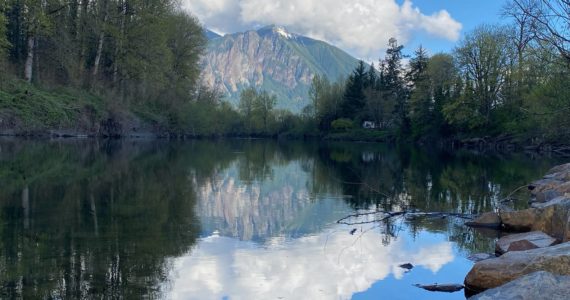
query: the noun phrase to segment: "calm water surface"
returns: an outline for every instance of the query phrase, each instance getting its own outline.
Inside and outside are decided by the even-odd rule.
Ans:
[[[350,218],[348,223],[365,223],[357,225],[338,225],[337,220],[355,213],[412,209],[424,212],[478,213],[493,210],[510,191],[538,177],[560,160],[553,158],[522,155],[501,156],[463,152],[454,154],[374,144],[336,144],[237,140],[178,142],[156,141],[98,141],[90,140],[34,141],[0,138],[0,298],[51,299],[73,298],[232,299],[465,299],[463,292],[448,294],[432,293],[416,288],[412,284],[461,283],[473,263],[466,258],[473,253],[493,252],[497,232],[466,229],[462,219],[435,217],[395,217],[381,222],[382,213]],[[410,262],[416,267],[408,272],[398,265]],[[513,206],[523,206],[526,200],[523,192]]]

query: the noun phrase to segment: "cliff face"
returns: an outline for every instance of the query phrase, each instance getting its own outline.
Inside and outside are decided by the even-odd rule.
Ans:
[[[307,94],[312,79],[315,74],[325,75],[331,80],[336,80],[349,74],[357,64],[357,60],[341,50],[323,42],[287,32],[283,27],[269,26],[259,30],[233,34],[210,40],[206,53],[203,59],[203,80],[207,85],[215,87],[227,95],[227,99],[236,105],[239,100],[239,94],[243,89],[251,86],[274,93],[278,98],[278,108],[282,108],[297,112],[309,103]]]

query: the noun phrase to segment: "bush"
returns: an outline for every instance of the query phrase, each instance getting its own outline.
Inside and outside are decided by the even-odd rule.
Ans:
[[[344,118],[339,119],[335,120],[331,123],[331,125],[332,129],[336,131],[346,131],[354,128],[354,123],[352,120]]]

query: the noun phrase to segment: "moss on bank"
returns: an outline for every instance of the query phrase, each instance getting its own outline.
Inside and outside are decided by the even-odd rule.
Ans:
[[[10,79],[3,79],[0,88],[0,128],[30,131],[52,129],[90,129],[85,127],[94,124],[106,115],[105,103],[102,98],[84,91],[68,88],[46,89],[32,85],[20,80]]]

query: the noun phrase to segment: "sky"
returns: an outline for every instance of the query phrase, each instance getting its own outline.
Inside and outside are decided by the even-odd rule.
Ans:
[[[484,23],[498,23],[507,22],[499,15],[506,0],[183,0],[184,8],[196,16],[209,29],[222,34],[246,31],[273,24],[283,26],[292,32],[328,42],[348,52],[354,56],[367,61],[373,61],[382,56],[391,37],[395,37],[406,48],[405,52],[411,52],[421,44],[432,53],[451,51],[465,33]]]

